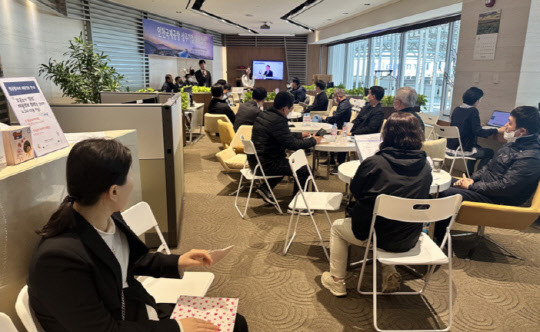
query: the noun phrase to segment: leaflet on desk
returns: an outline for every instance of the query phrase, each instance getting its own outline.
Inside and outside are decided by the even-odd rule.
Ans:
[[[355,141],[358,153],[361,160],[364,160],[372,156],[379,151],[379,147],[381,142],[381,133],[374,133],[376,134],[356,135],[355,137]]]

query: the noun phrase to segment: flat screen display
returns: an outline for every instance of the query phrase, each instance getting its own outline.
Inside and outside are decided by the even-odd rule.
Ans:
[[[253,63],[252,69],[253,74],[253,78],[257,80],[283,80],[283,61],[262,61],[254,60]]]
[[[487,124],[488,126],[497,127],[501,127],[505,126],[508,122],[510,114],[511,113],[499,111],[494,111],[490,119]]]

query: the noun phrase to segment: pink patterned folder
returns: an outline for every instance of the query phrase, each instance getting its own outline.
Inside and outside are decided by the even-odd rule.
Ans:
[[[171,316],[172,319],[180,319],[192,317],[196,318],[203,319],[219,327],[221,332],[232,332],[234,327],[238,305],[239,298],[225,298],[203,297],[186,296],[182,295],[178,299],[176,306]]]

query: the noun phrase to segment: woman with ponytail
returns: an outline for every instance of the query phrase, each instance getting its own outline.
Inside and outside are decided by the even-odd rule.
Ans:
[[[191,332],[218,331],[218,327],[203,320],[188,318],[177,321],[169,318],[174,304],[156,304],[154,299],[133,276],[142,275],[157,277],[181,278],[185,269],[196,266],[210,266],[213,261],[206,250],[192,250],[182,255],[165,255],[161,253],[151,253],[127,225],[119,212],[126,208],[133,188],[131,169],[132,158],[129,149],[115,140],[91,139],[75,144],[68,157],[66,171],[68,196],[43,228],[37,233],[43,237],[37,247],[31,262],[28,284],[30,305],[43,328],[48,332],[65,331],[157,331]],[[247,332],[247,325],[243,317],[238,315],[235,330]]]

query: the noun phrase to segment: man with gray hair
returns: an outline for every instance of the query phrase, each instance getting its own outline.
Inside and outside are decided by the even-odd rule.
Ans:
[[[417,99],[418,95],[415,89],[411,87],[402,87],[397,90],[394,99],[393,105],[395,110],[399,112],[405,112],[410,113],[416,117],[419,120],[422,130],[425,131],[425,127],[423,122],[420,116],[412,109],[416,104]]]

